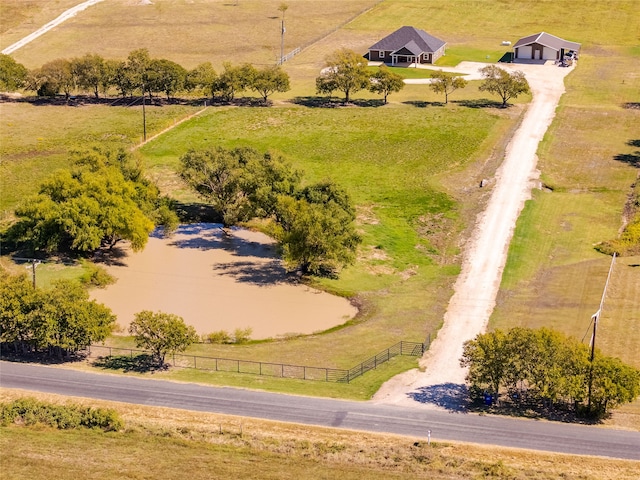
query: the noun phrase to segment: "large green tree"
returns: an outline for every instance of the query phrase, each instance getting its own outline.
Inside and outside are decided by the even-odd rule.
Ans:
[[[54,96],[62,91],[68,99],[76,86],[76,79],[73,73],[71,62],[66,59],[56,59],[45,64],[39,69],[32,73],[36,80],[37,94],[41,96]]]
[[[448,95],[454,92],[455,90],[463,88],[467,85],[467,81],[462,77],[453,75],[440,70],[431,74],[431,79],[430,88],[436,93],[443,93],[445,96],[445,104],[448,103]]]
[[[148,92],[162,92],[166,94],[168,99],[177,92],[182,91],[185,87],[185,83],[187,72],[182,66],[172,61],[165,59],[154,59],[150,61],[147,71],[145,73]]]
[[[345,266],[354,262],[357,247],[361,240],[354,227],[355,213],[346,191],[328,181],[306,187],[294,197],[281,196],[278,204],[276,217],[278,226],[275,231],[283,250],[283,258],[290,269],[298,269],[304,274],[312,274],[326,276],[334,276]]]
[[[177,224],[177,216],[172,212],[167,203],[159,194],[157,187],[144,178],[139,167],[123,152],[105,152],[97,149],[74,153],[74,166],[72,170],[58,171],[41,184],[38,194],[27,199],[15,210],[19,220],[11,229],[16,240],[30,242],[34,250],[54,251],[67,250],[79,252],[91,252],[102,246],[112,246],[120,240],[128,240],[135,251],[143,248],[155,224],[163,225],[169,233]]]
[[[530,88],[523,71],[516,71],[512,73],[494,65],[490,65],[481,69],[480,71],[484,80],[479,89],[481,91],[487,91],[494,94],[499,95],[502,100],[502,106],[506,108],[509,99],[516,98],[521,94],[525,94],[530,92]]]
[[[189,91],[200,91],[208,95],[215,95],[212,89],[217,78],[217,74],[214,68],[210,62],[205,62],[197,66],[192,70],[188,71],[185,80],[185,88]]]
[[[392,71],[387,66],[383,65],[371,76],[371,83],[369,87],[369,91],[383,95],[384,102],[386,105],[388,95],[392,93],[397,93],[404,88],[404,80],[402,76]]]
[[[229,62],[223,63],[224,70],[214,81],[212,87],[212,93],[214,97],[218,95],[225,101],[233,101],[237,94],[251,87],[258,71],[252,65],[247,63],[240,65],[234,65]]]
[[[21,64],[15,61],[11,56],[4,54],[0,54],[0,90],[12,92],[23,87],[27,78],[28,70]]]
[[[0,342],[12,344],[16,352],[25,352],[31,345],[34,339],[34,332],[32,325],[34,314],[40,304],[36,290],[24,274],[19,276],[8,275],[0,272]]]
[[[270,95],[276,92],[287,92],[290,88],[290,83],[288,74],[279,66],[268,66],[264,68],[257,70],[253,78],[251,89],[259,93],[266,104],[269,96]]]
[[[166,355],[184,351],[199,338],[194,328],[185,324],[184,320],[177,315],[160,312],[144,311],[135,314],[135,319],[130,323],[129,332],[134,337],[137,347],[151,350],[154,358],[160,367],[164,365]]]
[[[30,351],[44,351],[50,354],[59,356],[84,349],[92,343],[104,340],[112,331],[115,324],[115,317],[107,307],[89,299],[89,295],[78,283],[65,280],[56,281],[50,289],[35,289],[25,276],[12,276],[6,275],[0,279],[0,341],[12,345],[16,352],[23,353]]]
[[[109,82],[107,78],[109,74],[104,58],[96,54],[87,54],[82,57],[75,58],[71,60],[71,69],[79,88],[90,91],[94,94],[95,98],[99,98],[100,88],[104,89],[104,85]]]
[[[367,61],[355,51],[343,48],[334,52],[326,58],[326,62],[321,74],[316,80],[316,85],[318,93],[329,93],[335,90],[341,91],[345,96],[345,103],[349,102],[352,94],[369,87],[370,83],[370,76],[367,66]]]
[[[273,214],[278,194],[292,194],[299,180],[299,175],[289,167],[281,158],[266,154],[261,154],[255,150],[247,148],[238,148],[231,150],[218,147],[203,151],[191,150],[181,157],[181,177],[197,192],[210,203],[219,214],[225,227],[244,221],[256,216],[263,217]]]

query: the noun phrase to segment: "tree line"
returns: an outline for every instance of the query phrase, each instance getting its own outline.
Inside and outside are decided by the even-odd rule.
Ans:
[[[0,55],[0,88],[10,91],[21,89],[34,91],[40,96],[54,96],[62,92],[68,99],[74,91],[91,93],[97,98],[113,89],[117,90],[124,98],[138,92],[144,95],[165,94],[168,99],[180,92],[204,94],[226,102],[232,101],[241,92],[249,90],[258,93],[265,104],[273,93],[290,91],[290,80],[288,75],[278,64],[257,68],[250,64],[233,65],[229,62],[223,63],[223,72],[217,73],[210,62],[203,63],[189,71],[172,60],[152,58],[147,49],[138,49],[131,52],[125,61],[106,59],[95,53],[69,59],[56,59],[30,71],[7,55]],[[344,93],[344,103],[349,103],[354,93],[363,90],[382,95],[385,105],[390,94],[399,92],[404,86],[404,78],[384,65],[374,71],[369,69],[367,60],[355,51],[343,48],[327,56],[324,67],[316,80],[316,93],[332,96],[335,91]],[[500,96],[503,108],[510,99],[529,92],[529,86],[523,73],[518,71],[510,73],[494,65],[490,65],[482,69],[483,81],[480,89]],[[444,94],[446,104],[450,93],[467,86],[467,81],[461,77],[441,71],[430,72],[431,80],[430,87],[434,92]]]
[[[137,93],[150,96],[164,94],[169,99],[178,93],[185,92],[209,95],[224,101],[232,101],[237,93],[247,90],[256,91],[265,103],[273,92],[285,92],[290,89],[289,76],[278,66],[269,66],[257,68],[250,64],[234,65],[226,61],[223,72],[217,73],[210,62],[203,63],[189,71],[177,63],[167,59],[151,57],[147,49],[138,49],[131,52],[125,60],[106,59],[95,53],[69,59],[55,59],[31,71],[7,55],[0,55],[0,88],[9,91],[22,89],[36,92],[40,96],[53,96],[62,93],[68,98],[75,92],[88,93],[98,98],[115,88],[123,98]]]
[[[574,339],[552,330],[544,328],[536,330],[524,328],[514,328],[506,333],[500,330],[479,335],[474,339],[465,343],[460,365],[469,368],[467,379],[472,399],[479,400],[487,393],[495,400],[502,398],[506,402],[521,406],[559,407],[590,416],[602,417],[611,409],[623,403],[633,402],[640,394],[640,371],[616,358],[604,356],[597,349],[592,362],[590,358],[590,348]]]

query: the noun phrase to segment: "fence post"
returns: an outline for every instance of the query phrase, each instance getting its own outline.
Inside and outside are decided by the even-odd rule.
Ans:
[[[197,362],[195,354],[194,357],[194,369],[197,369]]]
[[[112,347],[109,347],[109,356],[112,356]]]
[[[215,370],[217,373],[218,369],[218,358],[215,358]]]
[[[262,375],[262,362],[259,362],[259,374]]]
[[[173,355],[173,365],[175,368],[175,352]]]

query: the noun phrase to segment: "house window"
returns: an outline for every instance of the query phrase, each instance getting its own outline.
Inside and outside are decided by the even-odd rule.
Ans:
[[[385,53],[384,51],[380,51],[379,54],[379,58],[381,58],[381,59],[385,57]]]

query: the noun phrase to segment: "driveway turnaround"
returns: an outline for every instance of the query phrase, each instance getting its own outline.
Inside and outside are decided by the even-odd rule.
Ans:
[[[82,372],[70,369],[0,362],[0,385],[4,387],[137,404],[234,415],[280,421],[345,429],[405,435],[419,440],[426,439],[430,431],[432,441],[458,441],[555,452],[640,460],[640,432],[576,425],[471,414],[424,410],[419,408],[278,394],[231,388],[219,388],[200,385]]]

